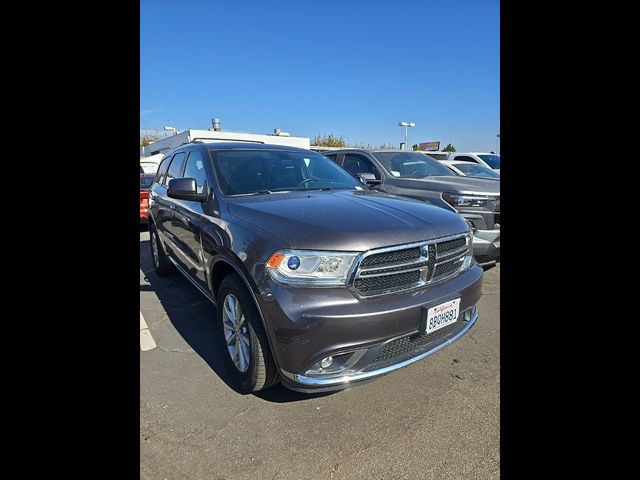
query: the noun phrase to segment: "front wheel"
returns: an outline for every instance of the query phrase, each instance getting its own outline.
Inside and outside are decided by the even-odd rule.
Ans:
[[[217,301],[217,321],[221,346],[227,353],[223,353],[228,365],[228,369],[242,392],[247,393],[255,392],[270,387],[279,380],[276,367],[270,351],[267,338],[257,309],[244,283],[238,274],[231,274],[223,279],[219,289]]]

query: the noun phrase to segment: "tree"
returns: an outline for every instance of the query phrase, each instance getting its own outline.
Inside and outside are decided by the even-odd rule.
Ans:
[[[412,144],[412,150],[415,151],[419,150],[420,148],[418,144],[414,144],[413,146]]]
[[[348,147],[347,142],[342,138],[337,137],[330,133],[329,135],[325,134],[322,136],[319,134],[314,137],[311,141],[311,145],[319,146],[332,147],[337,147],[344,148]]]
[[[378,149],[389,150],[393,150],[398,149],[398,146],[397,146],[393,144],[390,143],[386,144],[382,144],[375,148]]]
[[[143,147],[147,146],[163,138],[163,134],[159,131],[154,129],[140,129],[140,146]]]
[[[449,143],[442,151],[445,152],[456,152],[456,150],[455,146]]]

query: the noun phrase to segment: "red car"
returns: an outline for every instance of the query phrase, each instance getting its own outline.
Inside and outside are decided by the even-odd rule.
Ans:
[[[148,200],[149,190],[153,183],[156,174],[146,173],[140,173],[140,223],[143,224],[147,223],[148,213]]]

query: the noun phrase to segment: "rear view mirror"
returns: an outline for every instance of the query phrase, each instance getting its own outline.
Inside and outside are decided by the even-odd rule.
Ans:
[[[373,185],[377,185],[381,184],[381,180],[377,179],[374,174],[370,173],[359,173],[355,176],[360,180],[360,182],[367,186]]]
[[[167,194],[171,198],[184,200],[197,201],[201,202],[206,200],[206,193],[197,193],[197,186],[195,178],[176,178],[169,180]]]

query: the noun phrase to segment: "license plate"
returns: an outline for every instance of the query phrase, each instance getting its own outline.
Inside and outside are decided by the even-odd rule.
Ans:
[[[459,298],[438,305],[428,309],[425,334],[431,333],[453,323],[458,319],[459,313],[460,298]]]

